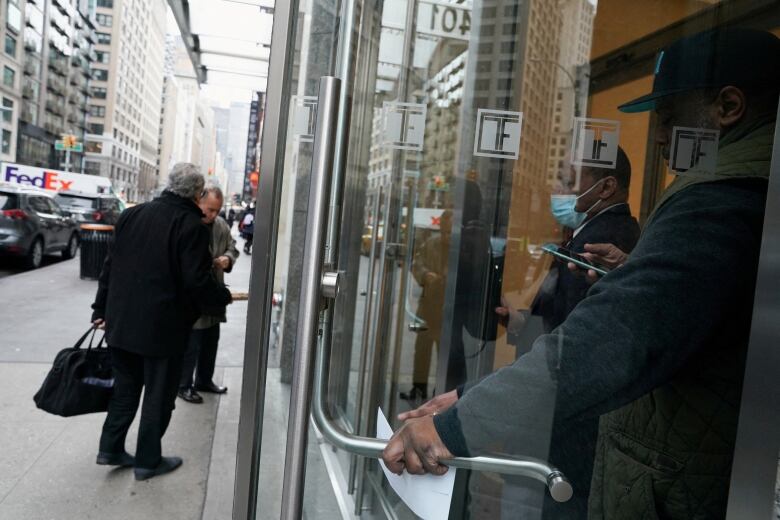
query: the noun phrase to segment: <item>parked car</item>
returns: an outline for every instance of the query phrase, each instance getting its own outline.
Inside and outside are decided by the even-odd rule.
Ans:
[[[38,268],[45,254],[61,253],[63,258],[68,259],[75,257],[79,244],[78,223],[56,203],[52,195],[45,191],[33,188],[19,187],[4,183],[0,188],[0,255],[21,258],[28,268]]]
[[[115,225],[121,213],[125,208],[124,204],[116,195],[103,193],[102,194],[71,191],[60,191],[55,195],[55,199],[65,211],[70,212],[79,224],[88,223],[94,223],[111,225]]]

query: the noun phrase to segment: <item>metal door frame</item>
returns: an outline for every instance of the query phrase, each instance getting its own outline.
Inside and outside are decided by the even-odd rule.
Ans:
[[[255,229],[248,302],[244,355],[244,365],[240,411],[233,509],[233,520],[255,520],[257,513],[257,503],[265,394],[268,362],[272,297],[287,129],[288,111],[290,97],[299,0],[277,0],[275,4],[270,53],[262,145],[264,153],[259,182],[255,218]]]

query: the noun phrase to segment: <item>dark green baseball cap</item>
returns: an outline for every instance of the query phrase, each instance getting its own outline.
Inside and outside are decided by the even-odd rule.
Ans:
[[[659,53],[654,70],[653,92],[618,106],[620,111],[630,113],[653,110],[657,100],[667,96],[696,89],[722,87],[730,85],[738,87],[763,87],[780,91],[780,39],[766,31],[738,28],[725,28],[705,31],[677,40]]]

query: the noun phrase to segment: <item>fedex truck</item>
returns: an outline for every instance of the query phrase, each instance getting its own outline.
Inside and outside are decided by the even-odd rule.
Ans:
[[[110,179],[103,177],[35,167],[26,165],[5,162],[0,164],[0,182],[29,186],[52,191],[76,191],[88,193],[114,193]]]

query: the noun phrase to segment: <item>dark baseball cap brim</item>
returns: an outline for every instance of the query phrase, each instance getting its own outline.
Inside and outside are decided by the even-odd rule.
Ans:
[[[687,88],[668,90],[661,92],[655,92],[645,95],[623,104],[618,107],[619,111],[626,113],[636,113],[654,110],[656,106],[656,101],[662,98],[688,90]]]
[[[743,28],[721,27],[684,37],[672,43],[658,54],[654,71],[653,87],[651,93],[618,106],[620,111],[629,113],[646,111],[655,109],[659,99],[682,92],[733,85],[741,88],[754,85],[767,92],[771,89],[780,89],[780,39],[773,34],[765,31]]]

